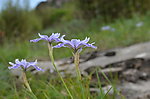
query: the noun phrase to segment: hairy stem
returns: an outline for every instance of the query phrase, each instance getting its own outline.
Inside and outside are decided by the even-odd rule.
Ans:
[[[32,96],[33,95],[35,99],[37,99],[37,98],[33,92],[28,82],[25,71],[22,72],[22,78],[25,86],[29,91],[31,94],[32,92]]]
[[[82,79],[79,67],[79,62],[80,62],[79,58],[80,56],[78,51],[74,53],[73,54],[74,58],[74,62],[76,69],[77,79],[81,89],[82,95],[83,93],[82,99],[86,99],[85,96],[86,98],[85,93],[84,87],[82,83]]]
[[[82,80],[80,71],[79,66],[79,53],[77,52],[75,53],[74,54],[74,62],[76,69],[77,76],[79,80],[81,80],[81,78]]]

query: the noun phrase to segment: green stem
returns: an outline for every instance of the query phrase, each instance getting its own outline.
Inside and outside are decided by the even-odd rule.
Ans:
[[[74,63],[76,68],[76,72],[77,74],[78,80],[81,80],[81,78],[82,80],[80,71],[79,66],[79,53],[77,52],[75,53],[74,54]]]
[[[49,55],[53,65],[59,76],[65,87],[67,91],[71,98],[72,99],[73,99],[73,95],[72,97],[71,93],[68,88],[62,77],[57,68],[54,62],[53,50],[52,45],[48,43]]]
[[[22,74],[22,78],[25,86],[26,86],[30,93],[32,93],[32,95],[33,95],[35,99],[37,99],[37,98],[33,92],[28,82],[25,71],[23,71]]]

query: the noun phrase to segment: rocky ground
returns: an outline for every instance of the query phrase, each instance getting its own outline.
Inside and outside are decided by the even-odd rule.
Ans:
[[[119,84],[117,84],[117,88],[122,94],[122,95],[126,97],[126,99],[150,99],[150,42],[146,42],[146,43],[137,44],[129,47],[113,49],[102,52],[100,51],[96,51],[88,53],[81,55],[80,60],[80,69],[83,75],[84,76],[88,75],[92,72],[97,68],[101,68],[99,72],[98,73],[100,77],[102,77],[102,73],[100,72],[104,72],[110,79],[109,75],[111,72],[112,77],[116,75],[117,73],[119,82]],[[57,66],[63,76],[66,72],[68,74],[75,75],[75,72],[73,72],[75,68],[73,62],[71,58],[65,58],[67,59],[63,59],[56,61]],[[42,61],[37,65],[42,66],[42,68],[52,73],[54,72],[53,65],[52,67],[51,62],[46,61]],[[21,73],[17,70],[13,70],[15,71],[12,71],[14,75],[18,75]],[[95,73],[93,73],[92,77],[93,77],[91,82],[97,81],[96,80]],[[97,88],[91,87],[91,91],[95,92],[99,91]],[[104,85],[104,90],[108,90],[110,86],[111,85],[107,86]],[[38,72],[33,69],[30,70],[34,73]],[[119,95],[117,99],[120,99]],[[112,91],[110,91],[111,95]]]

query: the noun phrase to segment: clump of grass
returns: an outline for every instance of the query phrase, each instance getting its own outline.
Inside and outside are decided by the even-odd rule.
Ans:
[[[14,5],[10,2],[6,5],[5,9],[3,9],[0,13],[0,21],[1,19],[0,23],[1,27],[0,28],[0,32],[4,32],[4,37],[8,39],[13,39],[13,41],[15,36],[15,39],[19,39],[21,40],[25,39],[24,40],[30,36],[28,35],[32,33],[30,32],[34,32],[38,30],[38,32],[41,28],[42,30],[42,25],[40,20],[38,16],[32,11],[30,11],[26,9],[22,8],[18,5]]]

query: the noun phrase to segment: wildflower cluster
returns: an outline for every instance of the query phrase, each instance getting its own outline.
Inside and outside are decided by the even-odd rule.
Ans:
[[[64,34],[61,38],[60,35],[60,33],[54,33],[56,34],[52,33],[53,34],[49,37],[46,35],[41,35],[39,32],[38,34],[40,38],[34,39],[35,40],[30,40],[30,42],[37,42],[41,40],[43,40],[47,41],[51,44],[54,42],[60,43],[57,45],[53,46],[53,48],[68,47],[76,51],[80,50],[85,47],[98,48],[92,44],[95,44],[93,43],[90,44],[88,43],[89,41],[91,39],[86,37],[84,41],[83,39],[82,41],[78,39],[72,39],[71,41],[67,40],[64,39],[65,35]]]
[[[60,36],[60,33],[52,33],[52,35],[51,36],[43,35],[42,35],[39,33],[38,32],[39,38],[31,40],[29,41],[32,42],[37,42],[41,40],[47,41],[48,43],[49,55],[53,65],[59,76],[66,89],[68,93],[71,98],[72,99],[73,99],[73,97],[67,86],[58,70],[56,65],[55,64],[53,54],[53,48],[67,47],[72,49],[73,50],[74,62],[76,67],[76,71],[78,79],[79,80],[81,80],[81,76],[79,66],[79,54],[82,50],[82,49],[86,47],[97,48],[97,47],[92,44],[96,44],[94,43],[88,43],[90,39],[91,38],[87,38],[87,37],[83,40],[78,39],[66,40],[64,39],[65,35]],[[38,71],[44,71],[44,70],[40,68],[37,65],[36,67],[37,61],[37,60],[34,62],[28,62],[24,59],[23,58],[20,62],[17,58],[15,61],[15,63],[9,62],[9,64],[13,66],[7,68],[12,69],[16,69],[20,67],[24,70],[23,75],[24,83],[31,93],[32,91],[26,78],[25,71],[26,73],[27,68],[32,67],[33,67]],[[54,46],[53,47],[53,42],[58,43]]]

